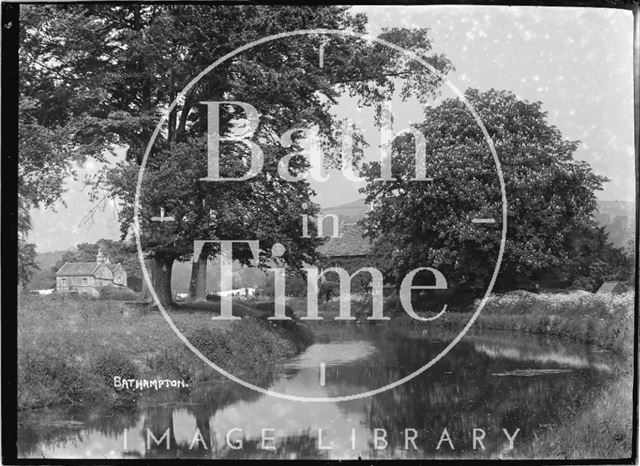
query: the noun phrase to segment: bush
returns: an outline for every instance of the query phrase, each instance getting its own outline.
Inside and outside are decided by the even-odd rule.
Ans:
[[[26,350],[18,350],[18,376],[19,398],[18,403],[19,407],[37,408],[49,406],[55,404],[70,404],[79,403],[93,398],[97,395],[95,386],[91,384],[91,379],[90,375],[81,370],[77,362],[67,357],[63,353],[34,347],[30,347]]]
[[[98,354],[92,362],[92,372],[100,376],[107,385],[113,386],[113,378],[118,375],[124,379],[138,378],[138,370],[132,361],[127,356],[116,350],[108,350],[108,351]]]
[[[318,288],[318,296],[325,302],[329,301],[340,296],[340,284],[338,281],[330,280],[321,281]]]
[[[259,318],[267,318],[275,315],[275,302],[260,302],[254,304],[254,307],[259,310],[265,313]],[[285,305],[285,316],[293,318],[295,317],[292,307],[288,305]]]
[[[110,287],[105,286],[105,287],[98,287],[99,299],[104,299],[129,301],[133,301],[137,299],[136,293],[132,290],[128,288],[122,288]]]
[[[156,353],[146,358],[146,364],[155,374],[158,378],[166,378],[168,377],[183,380],[187,383],[190,383],[195,373],[202,365],[188,349],[182,345],[179,347],[165,348],[158,353]]]
[[[312,336],[307,328],[290,321],[276,323],[270,322],[247,315],[241,322],[234,323],[228,333],[206,329],[198,329],[188,335],[189,340],[206,358],[225,369],[241,376],[250,383],[269,384],[271,375],[268,368],[276,359],[292,356],[305,347],[304,341],[312,340]],[[157,369],[168,369],[180,373],[183,379],[199,381],[205,380],[218,375],[206,369],[189,354],[185,355],[181,348],[174,352],[176,356],[170,356],[168,352],[155,358],[150,365]]]
[[[236,338],[236,342],[241,344],[242,348],[253,349],[248,352],[254,355],[254,359],[258,361],[270,356],[291,356],[297,352],[290,337],[288,330],[281,328],[282,333],[279,337],[277,333],[267,330],[265,323],[251,317],[243,319],[242,323],[236,324],[233,333]],[[282,322],[283,324],[292,322]],[[275,325],[276,329],[279,326]]]
[[[217,332],[207,329],[197,329],[187,338],[204,356],[213,361],[221,359],[224,360],[232,355],[231,344],[229,337],[225,333]]]

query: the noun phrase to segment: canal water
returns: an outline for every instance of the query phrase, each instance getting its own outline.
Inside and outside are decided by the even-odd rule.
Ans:
[[[509,436],[516,451],[542,431],[566,422],[568,414],[582,410],[592,394],[612,377],[615,360],[609,353],[545,337],[497,332],[466,336],[444,357],[424,373],[398,387],[379,394],[350,401],[315,403],[284,400],[251,391],[231,382],[184,393],[169,389],[144,394],[134,408],[115,409],[98,405],[36,410],[19,414],[18,456],[38,458],[419,458],[500,457],[510,448]],[[387,385],[415,371],[439,353],[455,335],[436,330],[422,331],[393,328],[383,325],[316,326],[316,343],[298,356],[275,367],[267,389],[277,392],[305,397],[333,397],[357,394]]]

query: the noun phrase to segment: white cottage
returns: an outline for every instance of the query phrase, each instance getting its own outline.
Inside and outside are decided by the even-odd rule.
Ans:
[[[126,272],[120,263],[116,264],[111,264],[108,258],[105,257],[100,249],[99,250],[95,262],[67,262],[56,272],[56,290],[60,293],[76,292],[82,295],[89,295],[95,297],[99,297],[99,288],[104,287],[115,287],[117,288],[126,287],[127,281],[127,276]]]

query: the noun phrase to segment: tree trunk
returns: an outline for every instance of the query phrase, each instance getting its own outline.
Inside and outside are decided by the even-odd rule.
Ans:
[[[171,306],[173,303],[171,289],[171,276],[174,257],[169,257],[165,258],[159,257],[145,260],[145,265],[149,274],[151,283],[156,294],[163,306]],[[150,300],[155,303],[148,286],[147,281],[143,279],[143,287],[141,295],[141,299]]]
[[[206,283],[207,261],[207,256],[202,252],[197,262],[193,262],[190,282],[189,295],[189,299],[193,302],[202,302],[206,301]]]

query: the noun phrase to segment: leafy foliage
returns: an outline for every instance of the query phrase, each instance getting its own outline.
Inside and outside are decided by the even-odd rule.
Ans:
[[[98,296],[99,299],[108,300],[133,301],[136,299],[136,294],[129,288],[117,288],[109,286],[105,286],[103,287],[99,287],[98,290],[99,295]]]
[[[26,242],[27,232],[31,229],[31,222],[28,207],[28,203],[24,198],[19,196],[18,201],[18,282],[22,287],[26,287],[36,271],[39,267],[36,261],[36,254],[35,244]]]
[[[97,355],[92,362],[91,368],[94,373],[102,378],[105,383],[111,386],[113,385],[113,377],[118,376],[127,379],[137,378],[139,374],[135,365],[128,356],[117,350],[107,350]]]
[[[360,98],[361,105],[376,105],[391,96],[398,79],[404,79],[402,95],[428,96],[436,92],[441,79],[421,69],[401,54],[375,43],[348,37],[330,36],[326,44],[331,50],[325,67],[318,67],[318,50],[322,37],[305,35],[264,43],[227,61],[199,81],[170,115],[147,164],[141,199],[144,247],[154,261],[154,279],[167,297],[173,260],[189,258],[195,239],[231,238],[260,240],[262,266],[266,261],[270,247],[277,241],[287,246],[284,261],[293,268],[314,260],[317,240],[300,238],[299,223],[300,214],[316,215],[318,206],[310,202],[312,191],[307,181],[291,183],[278,177],[278,160],[290,152],[281,146],[279,136],[293,127],[316,131],[330,163],[340,162],[338,137],[342,127],[329,110],[343,91]],[[136,179],[143,154],[156,122],[181,89],[213,60],[255,40],[284,31],[319,28],[365,31],[366,16],[349,14],[346,7],[239,6],[217,5],[104,5],[24,6],[29,23],[23,41],[42,66],[33,75],[46,74],[53,100],[65,111],[45,116],[74,129],[73,146],[95,156],[116,144],[127,146],[127,160],[94,181],[96,189],[105,189],[122,201],[121,230],[124,238],[132,225]],[[247,101],[260,112],[260,123],[252,139],[261,145],[265,156],[263,173],[242,183],[210,183],[197,181],[206,175],[206,108],[200,101]],[[426,30],[390,29],[380,36],[419,54],[444,73],[453,68],[445,56],[430,54],[431,44]],[[246,153],[239,144],[225,145],[221,165],[222,176],[246,171]],[[220,134],[227,135],[239,130],[239,115],[226,108],[221,112]],[[149,220],[162,206],[178,221],[158,229]],[[291,175],[301,174],[309,165],[305,157],[295,153],[288,162]],[[247,249],[237,252],[241,262],[247,263],[251,255]],[[301,149],[299,135],[294,135],[293,151]],[[207,248],[205,254],[216,255],[215,248]]]
[[[604,281],[625,281],[633,279],[635,262],[632,256],[627,255],[623,249],[613,247],[609,240],[604,227],[592,225],[587,228],[577,230],[568,237],[568,247],[571,259],[561,269],[567,276],[572,288],[596,291]]]
[[[394,181],[375,181],[380,172],[379,163],[368,164],[365,169],[368,184],[363,190],[375,208],[364,221],[370,237],[376,240],[379,262],[393,278],[401,278],[411,269],[421,266],[435,267],[444,274],[451,286],[478,289],[486,287],[492,274],[500,248],[501,194],[496,168],[480,128],[460,99],[447,99],[437,106],[426,108],[424,122],[417,126],[427,139],[426,173],[434,182],[414,182],[414,144],[410,136],[398,138],[393,145]],[[501,163],[508,203],[508,225],[504,256],[497,284],[498,288],[510,289],[523,280],[537,280],[554,268],[567,266],[574,260],[567,242],[573,233],[593,229],[592,215],[596,205],[595,193],[606,179],[593,173],[588,164],[573,157],[579,142],[565,140],[558,129],[548,123],[540,102],[531,103],[518,99],[512,92],[492,90],[485,92],[469,89],[464,95],[478,113],[494,144]],[[471,220],[478,217],[496,219],[496,226],[474,225]]]
[[[31,280],[36,270],[40,267],[36,261],[37,252],[36,254],[35,244],[27,242],[23,237],[18,237],[18,281],[21,286],[26,287]]]
[[[36,7],[22,7],[20,13],[19,88],[18,143],[19,156],[18,179],[19,214],[23,221],[19,222],[18,261],[20,284],[26,286],[37,268],[35,260],[35,245],[27,242],[26,237],[30,229],[29,212],[33,207],[50,208],[63,197],[65,178],[76,176],[77,163],[82,163],[89,156],[101,161],[104,151],[115,141],[108,132],[99,132],[88,112],[97,109],[104,95],[97,93],[91,82],[80,78],[73,70],[72,63],[89,60],[85,53],[79,54],[72,44],[85,43],[91,32],[91,24],[73,42],[61,32],[71,27],[74,19],[65,13],[63,8],[40,6]],[[69,50],[62,54],[61,50],[70,46]]]

